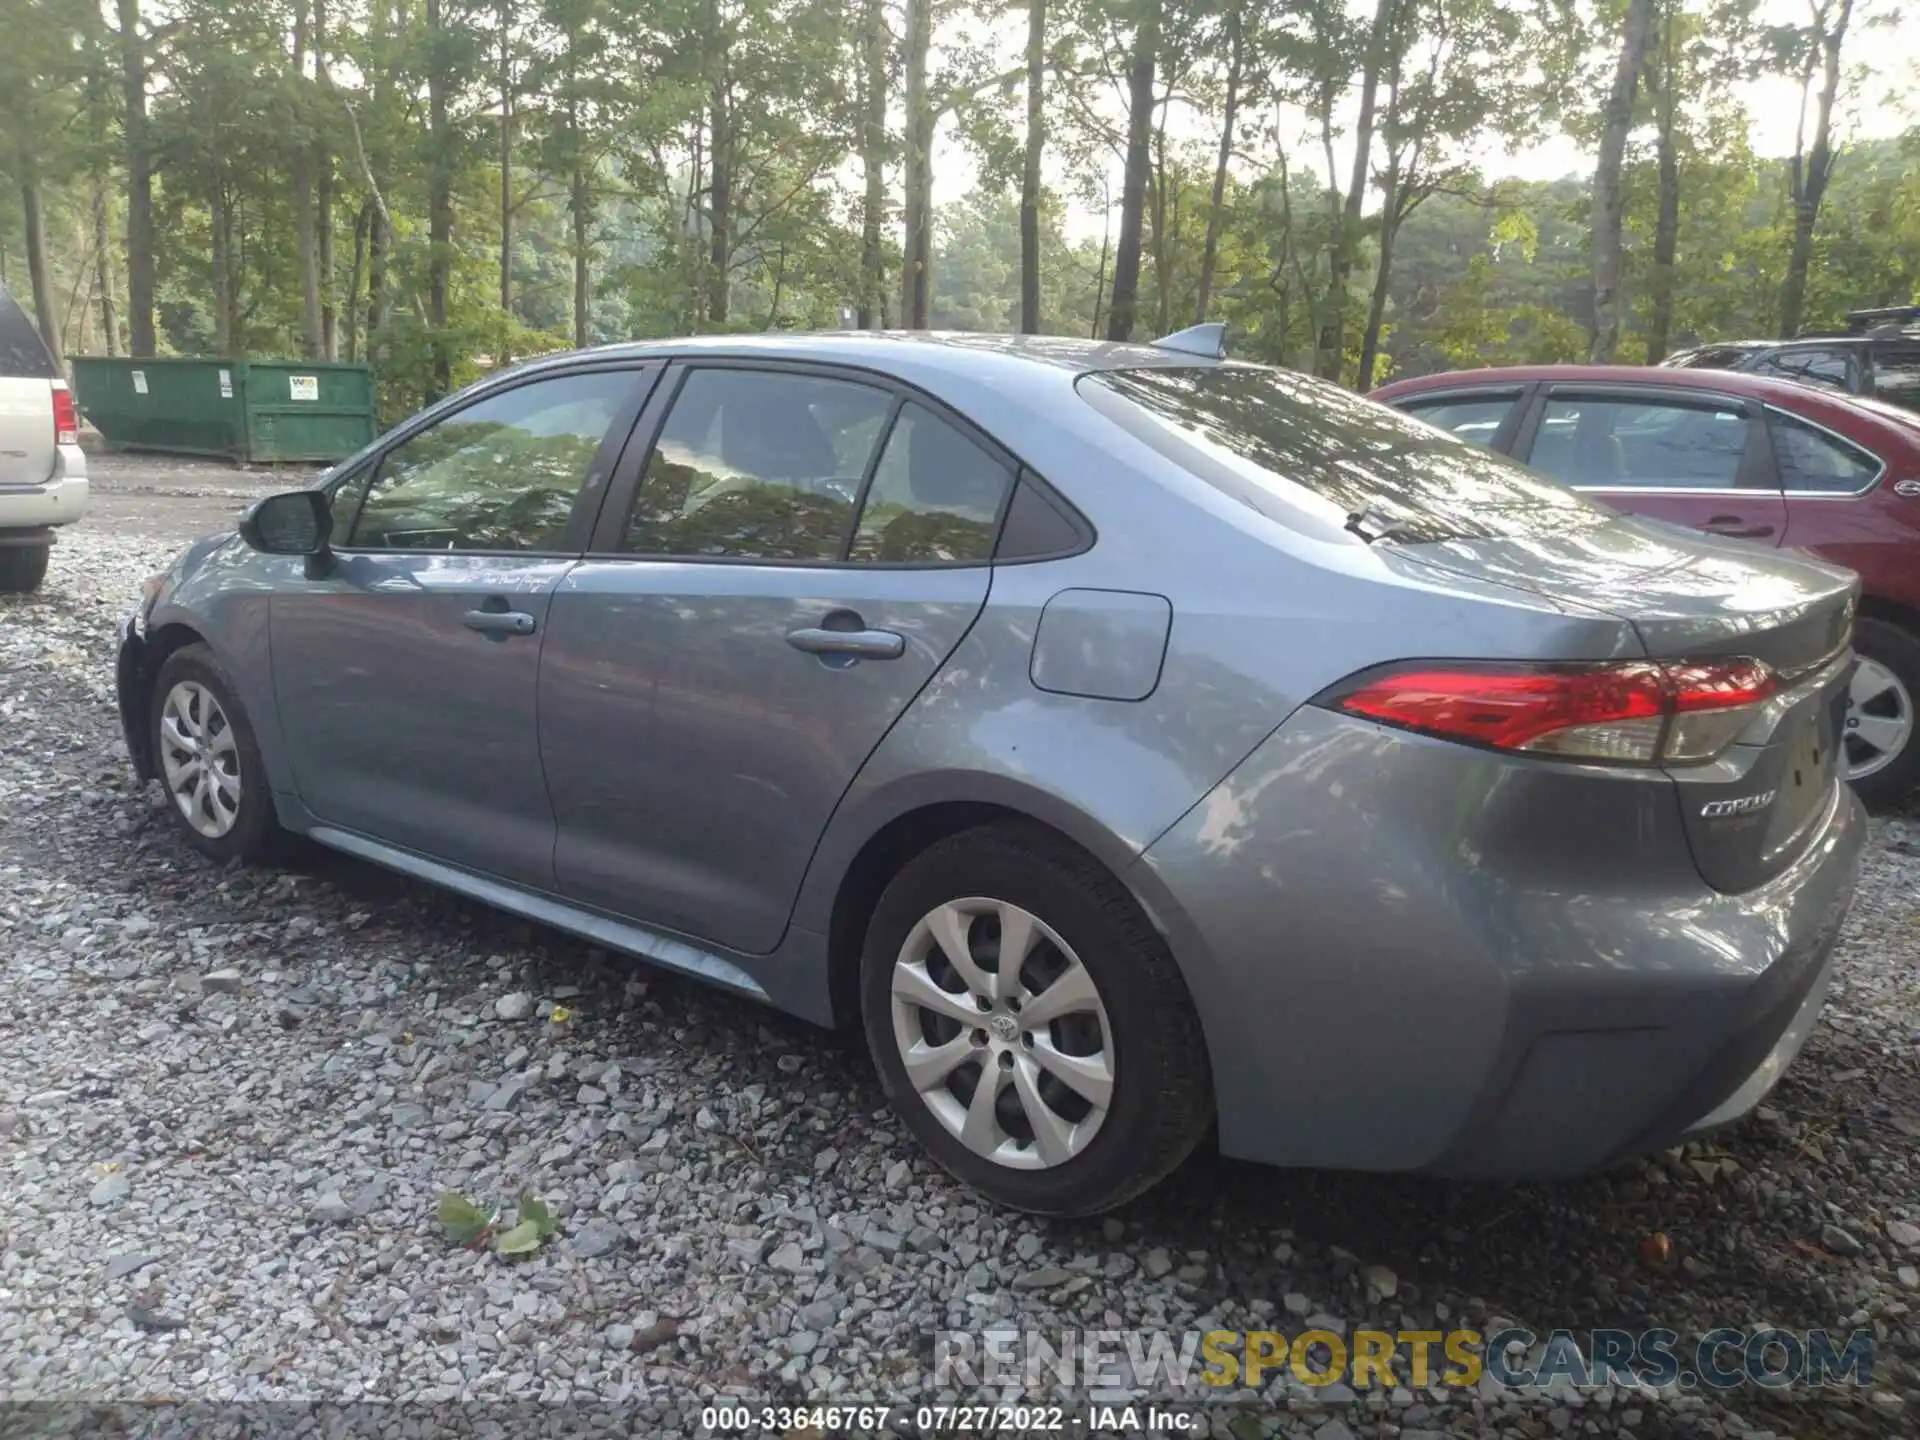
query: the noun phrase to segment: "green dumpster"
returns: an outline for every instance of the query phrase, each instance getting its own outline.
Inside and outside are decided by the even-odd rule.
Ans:
[[[72,362],[78,407],[111,448],[222,456],[246,463],[333,461],[355,452],[376,436],[372,371],[364,365],[280,360],[76,357]]]

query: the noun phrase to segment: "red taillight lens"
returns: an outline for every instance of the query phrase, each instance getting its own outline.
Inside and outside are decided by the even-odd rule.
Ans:
[[[1746,727],[1753,707],[1772,695],[1776,682],[1767,667],[1753,660],[1720,662],[1535,665],[1510,664],[1408,665],[1377,673],[1329,697],[1336,708],[1390,725],[1499,749],[1619,763],[1697,763],[1714,757]]]
[[[72,394],[64,380],[51,381],[55,437],[56,445],[78,445],[78,417]]]

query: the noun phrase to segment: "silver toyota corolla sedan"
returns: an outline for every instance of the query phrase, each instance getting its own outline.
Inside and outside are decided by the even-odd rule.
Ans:
[[[164,786],[185,839],[216,860],[255,857],[290,832],[829,1024],[859,1024],[898,1113],[943,1166],[1002,1203],[1052,1215],[1111,1208],[1165,1177],[1215,1126],[1222,1151],[1274,1164],[1542,1178],[1579,1172],[1737,1119],[1774,1085],[1817,1017],[1864,836],[1863,812],[1838,773],[1857,586],[1848,571],[1618,515],[1485,450],[1319,381],[1221,358],[1215,335],[1186,333],[1150,347],[977,336],[797,335],[625,345],[529,362],[428,409],[305,489],[258,502],[234,534],[199,541],[153,581],[122,637],[118,692],[134,766]]]

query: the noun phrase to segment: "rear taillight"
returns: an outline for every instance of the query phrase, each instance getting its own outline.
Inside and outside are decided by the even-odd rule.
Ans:
[[[1634,764],[1695,764],[1714,758],[1736,739],[1777,686],[1772,672],[1761,662],[1742,659],[1710,662],[1633,662],[1605,664],[1411,663],[1369,673],[1322,696],[1319,703],[1392,726],[1497,749],[1579,760]]]
[[[65,381],[54,379],[51,383],[56,445],[78,445],[78,417],[72,394]]]

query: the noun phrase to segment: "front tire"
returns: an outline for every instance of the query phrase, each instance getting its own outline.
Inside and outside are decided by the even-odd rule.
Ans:
[[[266,859],[277,850],[281,836],[258,743],[232,680],[204,643],[185,646],[168,656],[156,676],[149,724],[154,766],[168,801],[168,811],[188,843],[215,861]]]
[[[0,593],[30,593],[38,589],[43,582],[48,569],[51,546],[47,544],[18,546],[0,546]]]
[[[1915,743],[1915,703],[1920,694],[1920,639],[1901,627],[1877,618],[1860,618],[1855,625],[1854,646],[1860,661],[1851,685],[1843,744],[1851,783],[1864,802],[1876,807],[1902,801],[1920,782],[1920,744]]]
[[[1095,1214],[1125,1203],[1175,1170],[1207,1132],[1212,1116],[1210,1069],[1200,1024],[1175,961],[1130,894],[1100,863],[1037,826],[1006,822],[968,831],[937,843],[908,863],[883,892],[869,926],[861,973],[862,1016],[869,1047],[890,1101],[933,1157],[956,1177],[1008,1207],[1056,1217]]]

